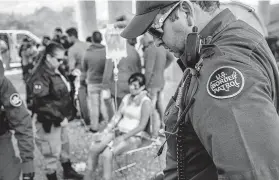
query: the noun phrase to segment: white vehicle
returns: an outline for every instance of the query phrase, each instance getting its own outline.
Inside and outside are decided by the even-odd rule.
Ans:
[[[18,67],[21,66],[21,59],[19,56],[19,49],[23,39],[26,38],[28,38],[30,42],[34,45],[41,44],[41,39],[29,31],[25,30],[0,30],[0,41],[4,42],[7,46],[8,50],[6,55],[5,53],[6,58],[2,57],[2,58],[4,62],[4,66],[14,67]],[[7,59],[11,59],[10,60],[8,65]]]

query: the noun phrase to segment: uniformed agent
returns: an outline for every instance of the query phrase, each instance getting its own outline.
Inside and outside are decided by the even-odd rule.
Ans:
[[[31,117],[23,103],[22,99],[12,84],[4,75],[4,70],[2,62],[0,62],[0,104],[1,108],[0,117],[0,180],[16,180],[20,179],[20,175],[22,171],[23,176],[22,180],[33,180],[34,176],[34,166],[33,162],[34,156],[34,146],[32,125],[32,121]],[[21,158],[21,163],[18,157],[16,157],[12,141],[12,134],[10,130],[14,130]]]
[[[157,46],[163,46],[168,49],[183,62],[187,65],[183,78],[175,94],[170,101],[165,113],[166,131],[174,132],[175,136],[166,132],[168,147],[166,161],[166,167],[164,171],[164,179],[169,180],[179,179],[202,180],[279,180],[279,132],[278,102],[279,88],[279,77],[275,60],[263,36],[248,24],[236,18],[229,9],[220,10],[218,1],[185,1],[137,1],[137,14],[121,34],[126,38],[134,38],[147,31],[152,34]],[[199,54],[201,58],[193,59],[195,53],[190,51],[197,41],[186,43],[189,37],[193,37],[193,30],[197,31],[203,45]]]
[[[67,126],[68,122],[73,116],[74,108],[71,102],[72,102],[70,94],[71,88],[69,83],[65,76],[60,73],[59,68],[64,56],[64,49],[61,44],[51,43],[46,46],[46,48],[44,53],[28,82],[28,85],[32,92],[33,106],[33,112],[37,114],[36,131],[36,143],[44,158],[45,169],[47,178],[50,180],[56,180],[57,161],[60,158],[64,172],[64,178],[82,179],[84,177],[79,174],[72,168],[70,160],[69,137],[68,139]]]

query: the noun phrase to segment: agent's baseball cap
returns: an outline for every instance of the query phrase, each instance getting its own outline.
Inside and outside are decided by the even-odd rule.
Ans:
[[[178,2],[178,0],[176,1],[156,1],[142,0],[138,0],[136,3],[136,14],[134,17],[125,28],[122,32],[121,36],[128,39],[133,38],[135,38],[141,35],[146,32],[148,28],[152,25],[153,21],[160,10],[161,9],[174,3]]]

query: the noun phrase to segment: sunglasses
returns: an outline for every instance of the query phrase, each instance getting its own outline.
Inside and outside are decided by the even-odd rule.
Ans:
[[[62,62],[66,59],[64,58],[58,58],[53,55],[50,55],[57,60],[58,62]]]
[[[158,22],[159,23],[153,24],[152,24],[150,28],[149,27],[148,31],[152,36],[157,38],[160,39],[162,38],[164,33],[163,28],[164,23],[166,20],[174,10],[180,3],[180,1],[177,3],[164,14],[161,16]]]
[[[58,62],[63,62],[65,60],[62,58],[56,58]]]

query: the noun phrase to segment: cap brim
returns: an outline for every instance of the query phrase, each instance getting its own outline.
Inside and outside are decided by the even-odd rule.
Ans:
[[[151,12],[140,15],[136,15],[125,28],[120,35],[124,38],[128,39],[135,38],[141,35],[146,32],[149,27],[152,23],[158,13],[159,13],[160,9],[155,9],[157,10],[151,11]]]

